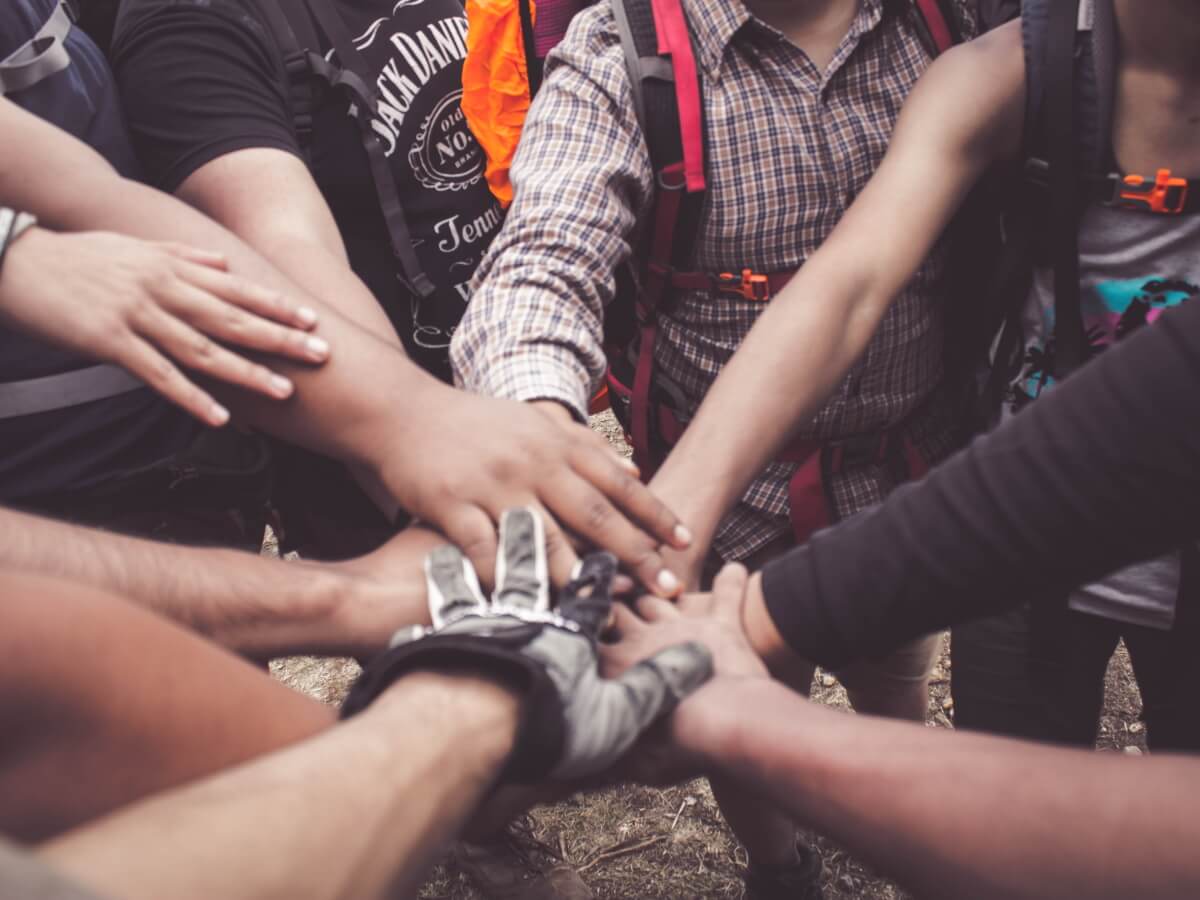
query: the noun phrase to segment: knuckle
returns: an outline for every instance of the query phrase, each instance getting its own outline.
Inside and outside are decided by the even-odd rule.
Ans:
[[[173,364],[164,358],[160,357],[153,362],[150,368],[150,375],[156,385],[161,386],[166,386],[171,384],[177,375],[177,371]]]
[[[562,554],[571,550],[571,548],[563,532],[556,527],[547,527],[545,530],[544,541],[547,557],[554,558]]]
[[[608,526],[613,519],[614,511],[608,502],[601,498],[597,498],[587,503],[584,512],[584,521],[589,529],[595,531],[601,530]]]
[[[150,322],[157,308],[157,304],[149,298],[149,294],[143,293],[129,298],[124,305],[123,314],[126,320],[135,326],[142,327]]]
[[[627,556],[627,563],[635,569],[641,571],[653,569],[655,573],[662,568],[662,560],[658,553],[655,545],[651,541],[639,539],[634,544]]]
[[[215,343],[205,335],[197,333],[191,340],[191,354],[193,359],[198,362],[206,364],[212,362],[217,350]]]
[[[225,310],[222,317],[222,326],[225,331],[232,336],[241,336],[247,331],[247,322],[246,317],[240,310],[230,307]]]

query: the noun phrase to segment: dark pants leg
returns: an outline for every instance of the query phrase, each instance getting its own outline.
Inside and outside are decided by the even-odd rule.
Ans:
[[[1071,612],[1062,604],[1041,603],[1035,613],[1027,606],[1012,609],[996,616],[955,627],[952,632],[952,687],[957,727],[1024,738],[1084,746],[1094,743],[1098,718],[1103,704],[1104,674],[1121,633],[1119,624]]]
[[[1200,635],[1192,634],[1188,623],[1182,621],[1171,632],[1128,626],[1124,635],[1143,701],[1143,717],[1147,726],[1147,739],[1152,751],[1200,752],[1200,710],[1196,699],[1200,694]]]

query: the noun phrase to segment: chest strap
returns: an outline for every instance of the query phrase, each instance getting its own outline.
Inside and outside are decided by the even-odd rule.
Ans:
[[[60,374],[0,384],[0,420],[25,416],[67,408],[117,396],[147,387],[144,383],[119,366],[108,364],[101,364]]]
[[[73,22],[71,12],[65,0],[60,0],[49,19],[31,39],[0,61],[0,95],[10,95],[27,89],[67,68],[70,64],[70,57],[65,45],[65,40],[71,29]]]
[[[795,274],[796,270],[771,273],[757,273],[746,267],[738,273],[672,272],[665,273],[665,278],[670,287],[681,290],[704,291],[737,295],[746,300],[765,302],[782,290]]]
[[[1081,201],[1117,208],[1163,215],[1187,215],[1200,213],[1200,180],[1173,176],[1169,169],[1162,168],[1151,178],[1138,175],[1122,175],[1118,173],[1103,175],[1080,175],[1077,179]],[[1026,162],[1026,178],[1032,183],[1044,186],[1049,183],[1049,164],[1044,160],[1033,158]]]

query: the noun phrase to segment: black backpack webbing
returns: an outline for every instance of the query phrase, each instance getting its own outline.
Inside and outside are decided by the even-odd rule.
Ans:
[[[424,271],[416,254],[393,175],[381,142],[371,127],[371,117],[378,107],[378,93],[371,85],[364,63],[344,23],[331,4],[320,0],[310,3],[305,0],[264,0],[260,7],[269,21],[281,51],[288,80],[289,99],[298,139],[307,159],[311,148],[314,106],[312,78],[316,77],[346,94],[353,105],[393,251],[409,288],[422,299],[432,296],[437,290]],[[318,25],[335,50],[340,65],[333,65],[319,53],[320,42],[314,25]]]
[[[1054,376],[1061,379],[1079,367],[1087,358],[1086,338],[1082,319],[1078,241],[1078,229],[1081,204],[1077,188],[1075,59],[1078,16],[1078,3],[1059,0],[1049,5],[1046,15],[1045,60],[1043,66],[1046,82],[1039,126],[1045,135],[1049,170],[1049,242],[1053,260],[1053,280],[1055,296],[1055,343]]]
[[[544,69],[544,60],[538,57],[536,50],[535,32],[531,4],[531,0],[516,0],[518,9],[522,35],[522,43],[527,70],[529,93],[531,100],[542,84]]]
[[[705,191],[690,191],[664,185],[663,171],[682,162],[683,154],[680,113],[675,90],[675,71],[670,59],[658,54],[658,41],[651,0],[611,0],[630,78],[638,121],[647,145],[656,180],[655,189],[657,208],[659,196],[665,191],[676,190],[681,194],[670,253],[666,261],[678,268],[687,267],[691,258],[705,198]],[[698,77],[696,88],[703,106],[702,86]],[[700,131],[707,136],[703,124]]]
[[[633,444],[636,461],[648,477],[665,448],[656,435],[653,373],[658,311],[672,300],[670,272],[689,268],[706,197],[706,190],[688,190],[684,173],[684,135],[676,89],[676,61],[658,52],[659,43],[651,0],[610,0],[624,53],[638,122],[646,142],[655,179],[651,225],[637,263],[640,279],[633,310],[613,310],[616,316],[636,320],[637,350],[631,378],[624,379],[629,398],[627,427]],[[612,342],[618,345],[611,357],[617,363],[624,354],[621,344],[631,344],[632,335],[619,335]],[[702,115],[703,102],[698,69],[694,89]],[[707,133],[701,119],[699,130],[702,153]],[[690,49],[695,59],[695,42],[689,26]],[[609,381],[622,381],[610,366]]]

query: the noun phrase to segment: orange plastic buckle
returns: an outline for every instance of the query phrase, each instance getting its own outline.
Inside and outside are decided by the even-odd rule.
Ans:
[[[769,280],[768,276],[754,273],[748,268],[741,271],[740,276],[732,273],[722,273],[717,276],[717,289],[722,292],[740,294],[745,300],[756,301],[767,301],[771,296]]]
[[[1182,212],[1188,196],[1188,183],[1186,179],[1172,177],[1169,169],[1159,169],[1153,181],[1138,175],[1130,175],[1115,179],[1113,199],[1111,205],[1126,207],[1161,214],[1178,214]]]

